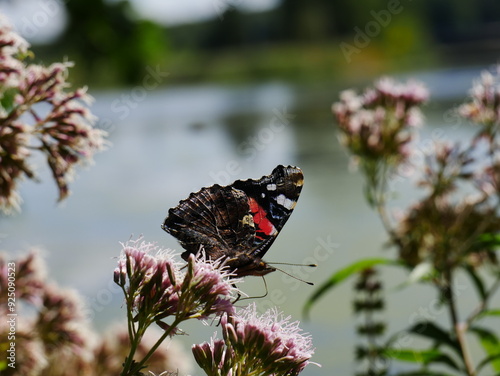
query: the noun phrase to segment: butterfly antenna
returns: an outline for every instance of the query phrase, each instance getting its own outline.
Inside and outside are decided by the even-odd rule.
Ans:
[[[310,285],[314,285],[314,283],[304,280],[289,273],[279,268],[274,267],[276,268],[275,269],[297,280],[307,284]],[[267,264],[273,265],[280,264],[284,265],[299,266],[306,266],[315,267],[318,265],[314,264],[306,265],[301,264],[297,264],[279,263],[269,263]]]
[[[316,264],[300,264],[292,263],[274,262],[267,262],[267,264],[274,265],[281,265],[298,266],[315,267],[319,266]]]

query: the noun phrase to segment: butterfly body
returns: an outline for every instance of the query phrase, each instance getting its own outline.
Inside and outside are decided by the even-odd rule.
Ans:
[[[203,248],[207,257],[214,259],[224,258],[227,267],[239,277],[250,275],[261,276],[277,270],[261,259],[274,241],[293,210],[301,191],[303,183],[303,174],[299,168],[281,165],[276,167],[270,175],[258,179],[238,180],[227,186],[214,185],[190,194],[188,198],[182,201],[175,207],[170,209],[167,217],[162,225],[163,229],[177,238],[186,251],[180,256],[187,261],[190,254],[196,254]]]

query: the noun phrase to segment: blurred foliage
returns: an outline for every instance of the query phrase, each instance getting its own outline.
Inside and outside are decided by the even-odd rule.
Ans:
[[[160,26],[148,20],[140,20],[134,13],[128,1],[108,2],[101,0],[88,0],[84,1],[69,1],[65,3],[68,15],[68,26],[65,32],[55,45],[48,52],[56,56],[58,51],[62,51],[69,60],[77,62],[76,67],[78,78],[82,81],[102,86],[118,83],[128,85],[135,84],[141,81],[144,76],[146,67],[164,63],[169,51],[165,30]]]
[[[261,12],[247,13],[238,8],[238,1],[215,0],[219,5],[213,19],[194,23],[165,27],[139,18],[128,1],[73,0],[65,2],[69,18],[68,27],[63,36],[51,48],[35,49],[38,55],[53,56],[53,60],[61,59],[61,54],[77,62],[76,80],[102,86],[119,84],[132,85],[140,83],[145,73],[145,67],[160,64],[164,70],[172,72],[168,82],[222,81],[227,82],[276,79],[297,80],[322,80],[343,77],[365,78],[399,70],[431,67],[438,64],[463,65],[491,61],[498,53],[493,42],[500,39],[500,3],[493,0],[458,2],[450,0],[436,1],[371,0],[356,2],[344,0],[282,0],[276,8]],[[346,43],[359,50],[348,59],[340,47],[340,43]],[[355,45],[360,32],[369,34],[364,46]]]

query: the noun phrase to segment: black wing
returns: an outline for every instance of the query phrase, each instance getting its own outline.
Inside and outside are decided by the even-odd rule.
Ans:
[[[232,186],[236,189],[243,191],[249,199],[249,204],[256,229],[251,255],[257,257],[262,258],[268,250],[274,241],[293,211],[302,189],[304,176],[300,168],[290,166],[286,166],[278,165],[269,176],[265,176],[258,180],[251,180],[253,179],[235,181]]]
[[[244,193],[229,186],[225,187],[215,185],[190,194],[188,198],[180,202],[178,206],[170,209],[169,213],[162,226],[163,229],[178,239],[180,243],[186,250],[181,256],[186,260],[191,253],[196,254],[202,245],[206,252],[214,260],[224,255],[230,256],[239,248],[252,244],[255,232],[249,213],[248,199]]]
[[[239,180],[228,186],[215,185],[190,194],[188,198],[180,202],[178,206],[169,210],[168,216],[161,227],[178,239],[180,243],[186,250],[181,256],[186,260],[191,253],[196,254],[202,245],[211,259],[216,259],[222,256],[242,258],[242,252],[253,259],[263,257],[275,239],[281,229],[291,214],[301,191],[303,182],[303,175],[301,169],[291,166],[285,167],[280,165],[274,169],[272,173],[257,180]]]

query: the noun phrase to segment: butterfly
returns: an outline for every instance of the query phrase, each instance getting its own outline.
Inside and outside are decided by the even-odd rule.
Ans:
[[[238,277],[249,276],[262,276],[277,270],[261,259],[269,249],[293,211],[302,189],[304,176],[298,167],[278,165],[271,174],[258,179],[238,180],[227,186],[213,185],[190,194],[188,198],[179,202],[177,206],[170,209],[162,225],[162,229],[174,236],[185,250],[180,256],[187,261],[190,254],[196,254],[203,248],[207,257],[213,260],[223,258],[228,269]]]

